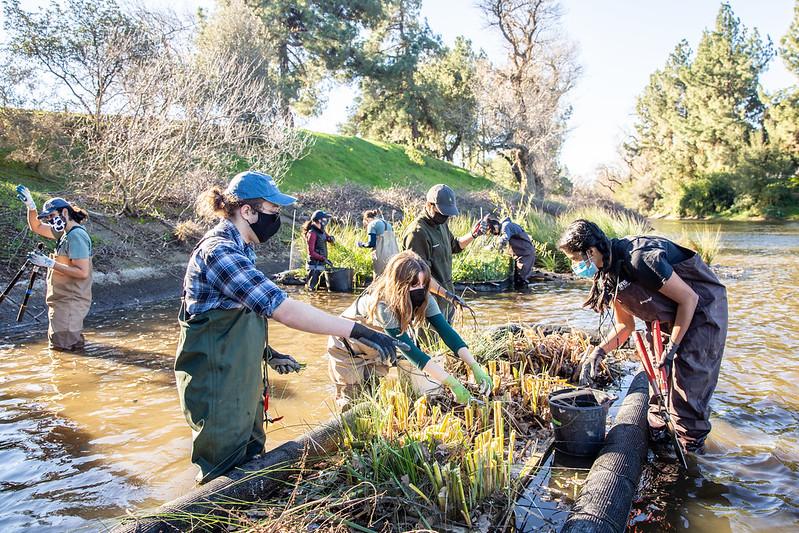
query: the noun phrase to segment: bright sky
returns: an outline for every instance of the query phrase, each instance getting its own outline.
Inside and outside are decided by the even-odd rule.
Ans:
[[[668,55],[680,39],[686,38],[695,50],[704,29],[713,26],[720,2],[708,0],[671,0],[663,2],[632,0],[561,0],[565,10],[563,30],[578,46],[578,60],[584,71],[570,99],[573,110],[569,133],[562,154],[563,162],[575,176],[589,176],[599,164],[612,161],[625,132],[631,128],[635,99],[646,84],[651,73],[664,64]],[[471,0],[423,0],[423,13],[433,30],[443,36],[445,43],[451,44],[459,34],[471,39],[476,48],[485,50],[493,61],[501,62],[504,54],[500,40],[494,31],[485,28],[480,14]],[[730,0],[733,10],[749,29],[757,28],[763,36],[769,35],[776,45],[789,27],[795,0]],[[345,121],[355,90],[347,86],[334,88],[330,93],[327,106],[322,115],[306,122],[305,126],[315,131],[335,132],[339,123]],[[779,58],[775,58],[761,81],[768,92],[798,83],[786,70]],[[194,11],[197,5],[212,6],[214,0],[143,0],[147,6],[168,6],[173,9]],[[42,0],[28,0],[23,2],[26,7],[46,3]]]
[[[563,24],[565,33],[576,43],[583,74],[570,98],[573,109],[569,133],[562,154],[563,162],[575,176],[590,175],[598,165],[612,161],[626,130],[631,128],[636,97],[643,90],[651,73],[662,66],[680,39],[686,38],[695,50],[704,29],[713,26],[720,3],[707,0],[671,0],[664,2],[633,0],[607,0],[602,3],[590,0],[562,0],[565,13]],[[484,49],[492,60],[502,62],[504,55],[501,41],[494,31],[484,27],[481,14],[470,0],[423,0],[423,14],[434,31],[443,35],[445,43],[452,44],[459,34],[472,40],[474,47]],[[731,4],[735,13],[749,29],[757,28],[762,36],[769,35],[776,44],[789,27],[793,11],[793,0],[773,0],[758,2],[750,0],[733,0]],[[325,113],[306,124],[311,130],[335,132],[337,124],[344,121],[354,93],[352,88],[342,87],[331,92]],[[768,92],[786,87],[797,82],[777,58],[761,80]]]

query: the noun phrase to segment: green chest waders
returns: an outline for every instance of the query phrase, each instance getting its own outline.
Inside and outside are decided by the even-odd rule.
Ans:
[[[263,451],[265,440],[263,424],[263,351],[266,344],[267,326],[264,318],[246,309],[223,310],[219,309],[188,317],[182,305],[179,317],[180,332],[175,365],[177,388],[184,415],[192,430],[192,462],[200,468],[199,482],[204,483],[223,474],[233,467]]]

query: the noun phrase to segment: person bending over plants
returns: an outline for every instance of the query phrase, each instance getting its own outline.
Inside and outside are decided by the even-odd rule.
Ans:
[[[404,343],[409,348],[400,350],[413,365],[399,365],[402,372],[412,372],[414,366],[438,384],[445,386],[452,392],[457,402],[467,404],[472,398],[463,384],[421,350],[408,333],[411,328],[427,324],[435,330],[449,349],[470,367],[483,394],[487,394],[492,388],[492,380],[483,367],[476,362],[465,342],[448,323],[430,292],[431,274],[430,268],[424,260],[412,251],[404,251],[390,259],[383,274],[340,315],[376,330],[384,330],[387,334]],[[359,341],[331,335],[328,342],[329,374],[337,389],[337,403],[343,410],[361,390],[387,374],[389,369],[398,362],[389,358],[381,357],[377,351]]]

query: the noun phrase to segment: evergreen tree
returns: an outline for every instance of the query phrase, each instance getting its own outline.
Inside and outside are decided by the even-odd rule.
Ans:
[[[753,137],[761,132],[765,107],[759,96],[759,77],[772,57],[773,52],[769,38],[764,43],[756,29],[750,34],[733,12],[729,4],[722,4],[716,19],[715,28],[711,31],[705,31],[697,49],[696,55],[689,68],[685,72],[687,115],[687,135],[695,141],[696,151],[694,156],[696,168],[705,172],[730,171],[736,166],[739,151],[753,141]]]
[[[761,93],[759,78],[774,54],[770,39],[762,39],[757,31],[749,31],[734,14],[729,4],[721,4],[713,30],[705,30],[694,55],[684,40],[677,46],[663,69],[655,72],[637,102],[636,138],[627,151],[631,156],[646,163],[638,166],[654,176],[642,176],[647,182],[657,184],[660,209],[685,214],[708,214],[691,211],[697,206],[708,205],[719,211],[730,208],[737,197],[748,207],[771,203],[778,195],[772,195],[765,201],[764,184],[780,180],[779,176],[772,175],[774,156],[766,131],[767,108]],[[758,162],[771,161],[762,165],[763,173],[757,174]]]
[[[373,31],[364,48],[364,62],[361,66],[360,96],[356,99],[351,117],[345,131],[392,142],[404,144],[417,148],[424,148],[428,137],[435,128],[435,116],[428,97],[429,85],[417,75],[421,64],[438,57],[442,50],[440,39],[419,16],[422,0],[390,0],[385,6],[387,16]]]
[[[794,166],[799,166],[799,84],[780,91],[772,96],[766,124],[770,140],[785,150],[794,162]],[[780,55],[787,68],[799,79],[799,0],[797,0],[794,9],[794,15],[790,28],[781,41]],[[794,186],[799,185],[799,178],[794,177]]]
[[[285,111],[291,106],[299,114],[310,115],[318,113],[323,99],[320,90],[320,83],[329,76],[340,76],[346,73],[360,73],[365,63],[363,53],[365,30],[379,24],[384,18],[383,2],[379,0],[262,0],[251,5],[263,21],[266,42],[270,43],[274,55],[269,59]]]
[[[476,72],[476,56],[471,46],[471,42],[463,37],[458,37],[453,47],[423,63],[415,75],[417,85],[421,87],[428,111],[430,120],[426,134],[425,148],[439,157],[452,162],[457,150],[470,151],[475,148],[477,129],[477,103],[474,88]]]
[[[787,33],[781,40],[780,54],[788,69],[797,76],[799,76],[799,0],[794,4],[794,14],[791,25]]]

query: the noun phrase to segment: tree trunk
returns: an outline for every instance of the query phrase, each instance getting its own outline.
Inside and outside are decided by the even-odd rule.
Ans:
[[[454,159],[454,155],[461,143],[461,136],[462,135],[458,134],[455,139],[451,146],[447,148],[445,148],[442,154],[442,158],[447,161],[452,163]]]
[[[517,176],[520,186],[520,193],[525,196],[531,196],[537,199],[543,199],[544,195],[544,189],[542,177],[535,171],[535,156],[525,147],[521,147],[514,150],[515,161],[514,162],[514,175]]]

